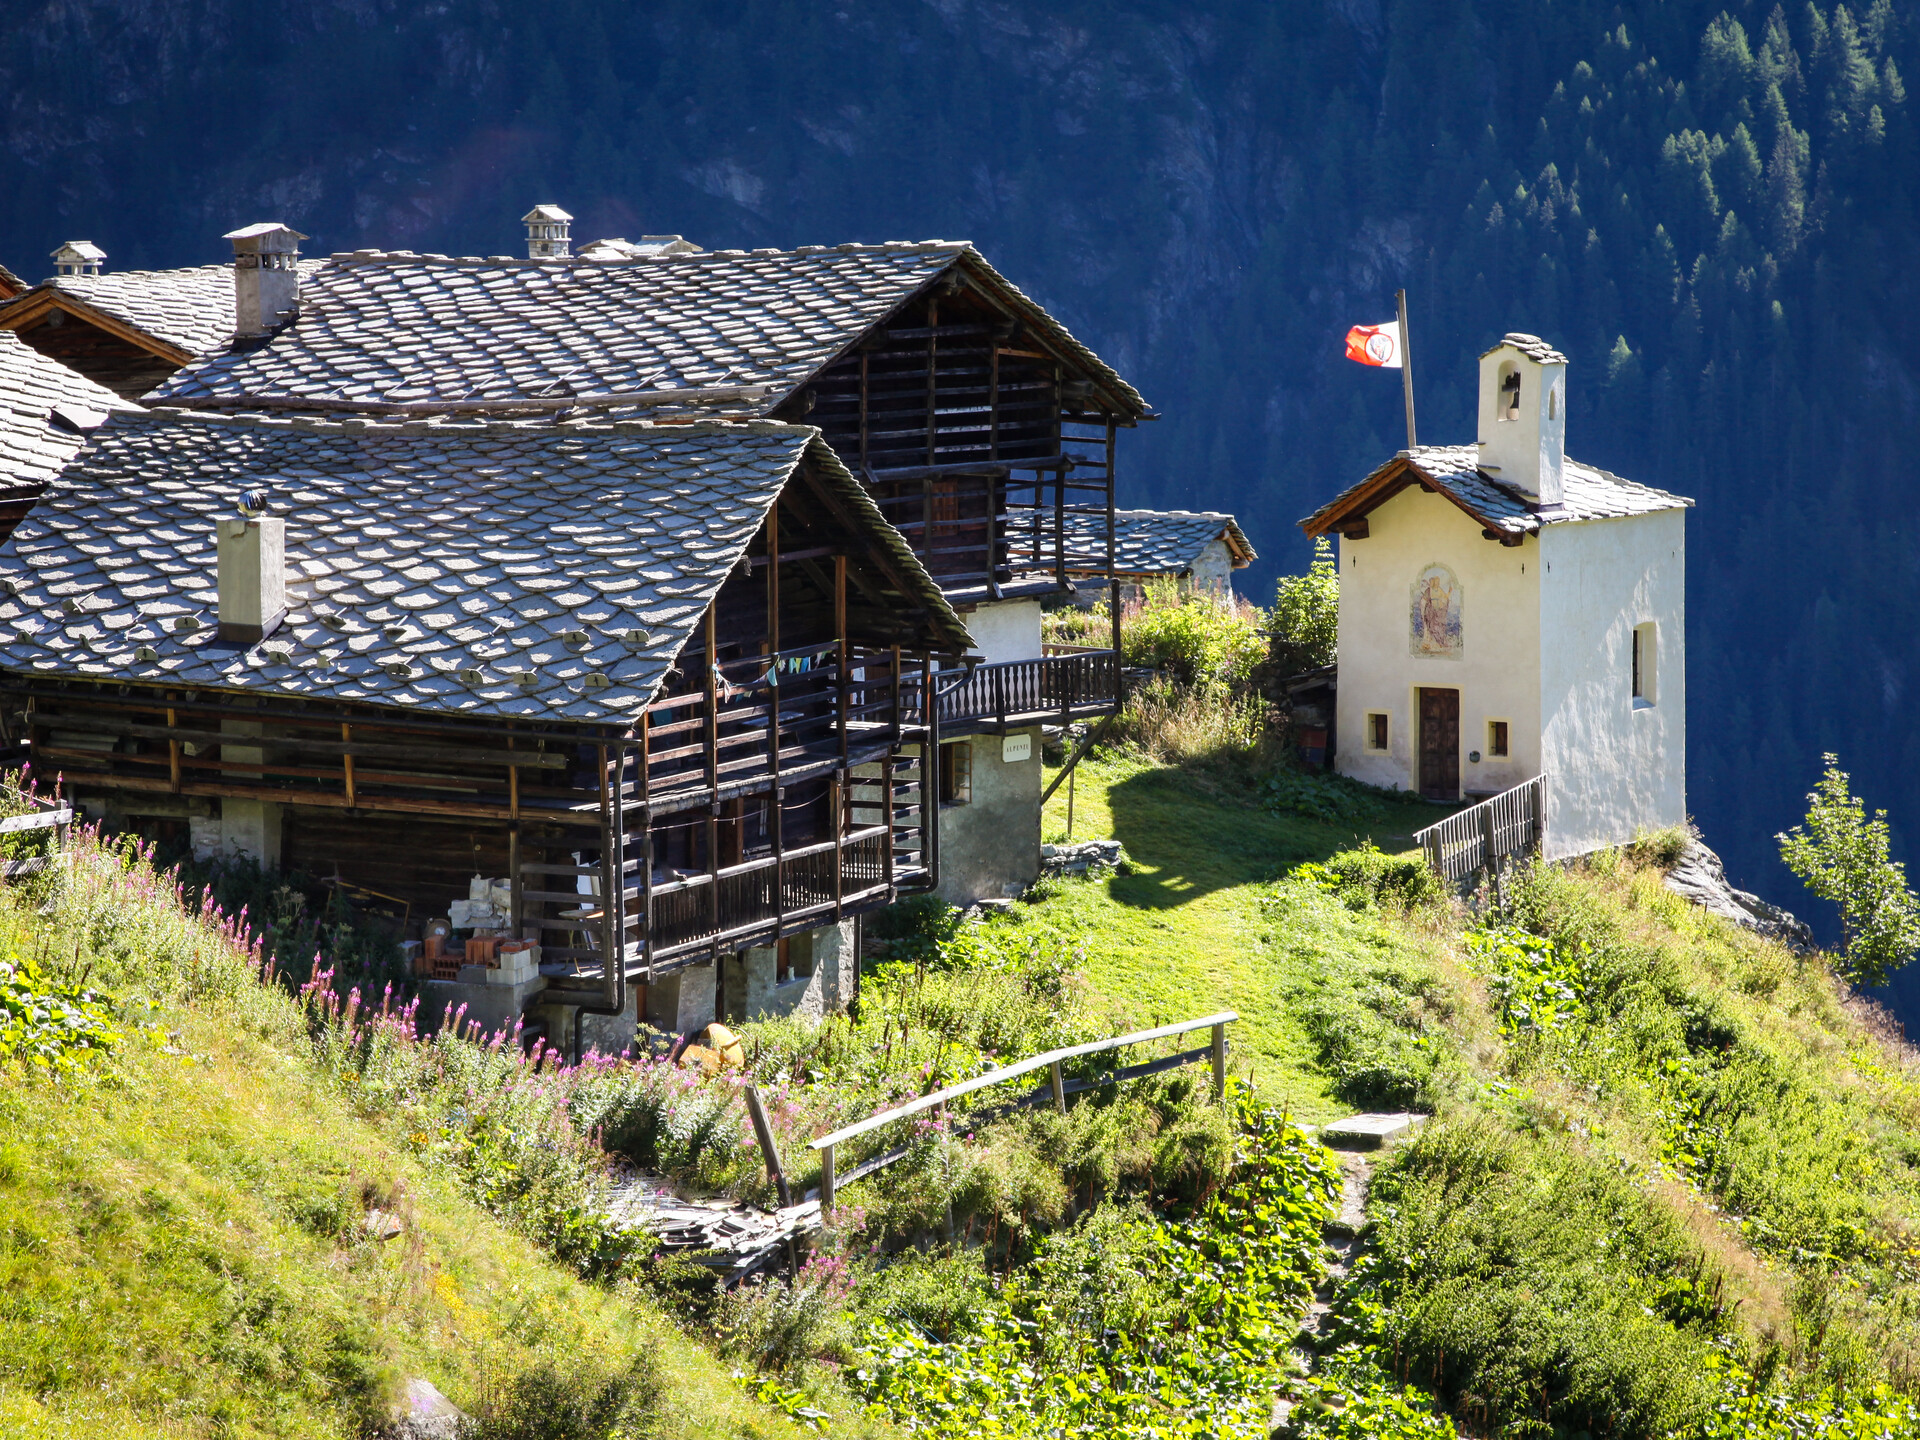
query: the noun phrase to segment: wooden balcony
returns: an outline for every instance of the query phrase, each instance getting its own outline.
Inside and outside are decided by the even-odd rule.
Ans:
[[[1038,723],[1063,723],[1110,714],[1118,707],[1119,668],[1114,651],[1087,649],[1023,660],[979,665],[961,679],[961,672],[935,672],[939,735],[944,739],[982,732],[997,732]]]

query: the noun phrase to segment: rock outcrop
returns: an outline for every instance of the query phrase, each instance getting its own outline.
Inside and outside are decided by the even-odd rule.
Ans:
[[[1798,953],[1812,950],[1816,943],[1811,928],[1792,914],[1730,884],[1719,856],[1696,837],[1689,842],[1679,861],[1665,877],[1666,888],[1720,917],[1755,932],[1779,940]]]

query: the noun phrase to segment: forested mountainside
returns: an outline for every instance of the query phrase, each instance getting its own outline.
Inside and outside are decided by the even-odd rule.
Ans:
[[[1577,457],[1698,498],[1691,543],[1691,802],[1737,879],[1789,903],[1798,898],[1770,839],[1797,815],[1823,749],[1838,750],[1864,792],[1920,837],[1920,732],[1907,720],[1920,671],[1911,467],[1904,454],[1914,415],[1916,125],[1902,77],[1916,68],[1913,6],[1572,0],[1339,0],[1146,5],[1137,0],[707,5],[688,0],[320,0],[291,8],[223,0],[13,0],[0,59],[0,261],[37,278],[62,239],[93,238],[120,268],[218,260],[224,229],[271,217],[310,231],[309,254],[369,245],[460,253],[518,252],[522,210],[549,199],[574,211],[576,239],[677,231],[711,247],[965,236],[1126,372],[1164,413],[1123,451],[1128,503],[1234,509],[1263,553],[1255,598],[1305,554],[1293,521],[1403,443],[1398,385],[1340,358],[1345,327],[1388,317],[1395,287],[1410,289],[1422,437],[1471,440],[1473,356],[1505,330],[1540,332],[1572,356],[1569,447]]]

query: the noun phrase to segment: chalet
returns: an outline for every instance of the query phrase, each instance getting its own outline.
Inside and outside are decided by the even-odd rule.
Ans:
[[[631,255],[593,244],[594,258],[570,255],[565,212],[545,205],[527,215],[529,258],[467,258],[371,251],[341,254],[302,282],[297,317],[264,345],[236,346],[176,373],[157,394],[161,403],[202,409],[376,415],[484,414],[530,420],[645,413],[661,423],[720,413],[813,424],[964,617],[977,648],[936,681],[941,740],[942,893],[957,901],[1019,892],[1038,874],[1042,726],[1114,709],[1119,678],[1111,651],[1046,656],[1039,633],[1042,598],[1070,593],[1068,525],[1104,531],[1113,512],[1116,434],[1150,415],[1137,392],[965,243],[940,241],[704,252],[681,241]]]
[[[1490,797],[1545,778],[1545,852],[1551,857],[1589,852],[1685,820],[1685,511],[1693,502],[1574,461],[1565,455],[1567,358],[1535,336],[1511,333],[1480,358],[1478,443],[1406,449],[1301,523],[1309,535],[1339,534],[1337,763],[1340,772],[1442,801]]]
[[[235,264],[225,263],[155,271],[104,272],[105,252],[89,241],[69,241],[52,254],[59,273],[35,286],[21,287],[0,305],[0,330],[12,331],[36,351],[58,361],[126,399],[138,399],[199,356],[228,345],[237,335]],[[319,266],[309,261],[304,267],[309,274]]]
[[[0,265],[0,300],[9,299],[21,293],[28,288],[27,284],[3,265]]]
[[[98,818],[190,834],[196,848],[325,876],[409,927],[436,999],[498,1024],[536,1013],[559,1044],[621,1049],[642,1020],[678,1032],[723,1015],[830,1008],[846,998],[851,927],[862,913],[932,882],[938,857],[923,759],[936,728],[933,657],[969,654],[974,642],[921,561],[814,428],[773,421],[582,419],[533,426],[494,418],[207,414],[165,409],[111,415],[0,554],[0,722]]]
[[[1139,598],[1147,581],[1166,578],[1196,592],[1232,595],[1232,572],[1247,568],[1258,556],[1232,514],[1213,512],[1116,510],[1113,519],[1111,559],[1105,552],[1106,535],[1098,517],[1072,516],[1068,528],[1068,572],[1077,585],[1076,602],[1089,606],[1107,598],[1110,582],[1118,581],[1123,600]]]

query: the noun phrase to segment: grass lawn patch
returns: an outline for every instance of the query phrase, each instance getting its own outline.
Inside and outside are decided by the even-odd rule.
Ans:
[[[1087,934],[1089,983],[1122,1023],[1155,1025],[1231,1007],[1244,1018],[1230,1030],[1235,1073],[1253,1073],[1257,1092],[1309,1122],[1327,1120],[1356,1108],[1336,1091],[1338,1076],[1327,1068],[1324,1016],[1329,999],[1400,980],[1428,987],[1438,972],[1419,946],[1369,908],[1356,910],[1309,887],[1277,882],[1295,867],[1371,841],[1390,852],[1410,849],[1412,832],[1445,813],[1424,801],[1385,805],[1383,821],[1359,827],[1249,808],[1184,772],[1117,759],[1083,761],[1076,779],[1074,839],[1117,837],[1131,860],[1131,874],[1046,886],[1046,898],[1025,909],[1031,921]],[[1048,802],[1042,830],[1049,841],[1065,839],[1065,786]]]

